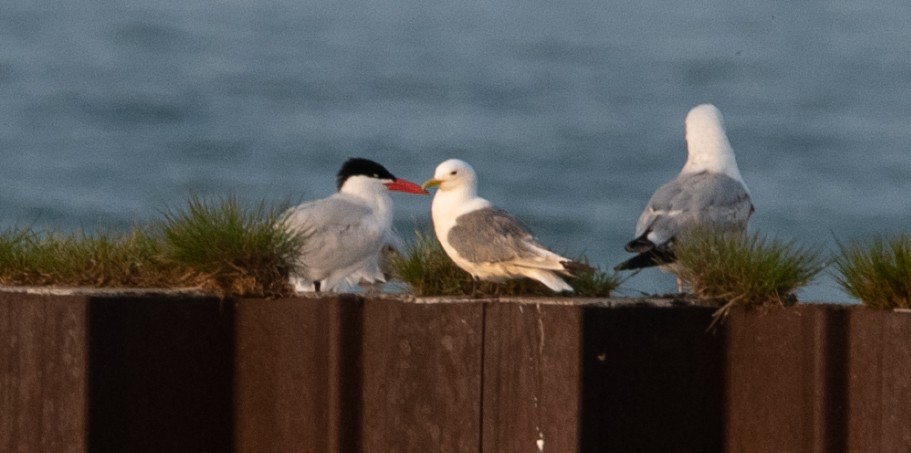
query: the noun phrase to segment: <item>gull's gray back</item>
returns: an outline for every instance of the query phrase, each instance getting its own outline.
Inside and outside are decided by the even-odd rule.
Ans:
[[[455,226],[451,228],[447,236],[448,242],[464,259],[474,263],[491,262],[503,262],[518,259],[537,257],[539,253],[536,249],[541,247],[529,232],[523,228],[520,222],[505,211],[495,208],[484,208],[461,215],[457,218]]]
[[[659,238],[658,243],[662,243],[673,238],[682,230],[696,226],[703,226],[721,231],[743,231],[753,210],[752,204],[748,193],[740,182],[724,174],[704,172],[693,174],[681,175],[660,187],[650,199],[637,224],[636,233],[637,238],[649,231]]]

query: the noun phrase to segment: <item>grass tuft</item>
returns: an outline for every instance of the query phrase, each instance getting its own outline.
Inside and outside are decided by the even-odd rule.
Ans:
[[[882,309],[911,308],[911,236],[901,235],[890,239],[876,238],[870,246],[866,247],[856,242],[850,245],[839,244],[840,252],[835,259],[835,266],[838,273],[836,280],[847,293],[857,298],[868,307]]]
[[[721,307],[715,312],[715,322],[725,318],[733,306],[785,306],[796,302],[794,291],[808,283],[822,271],[825,265],[817,250],[798,246],[793,243],[767,239],[757,234],[734,237],[716,234],[710,231],[698,230],[685,235],[675,246],[677,261],[675,269],[679,277],[691,287],[694,295],[703,302]]]
[[[84,232],[72,235],[63,235],[33,232],[28,230],[10,230],[0,234],[0,283],[7,285],[45,285],[111,287],[171,286],[178,277],[161,258],[160,244],[145,232],[134,228],[130,234],[121,236],[104,233],[89,235]]]
[[[234,196],[214,201],[207,201],[192,195],[183,209],[170,209],[164,212],[164,221],[161,227],[164,256],[167,261],[188,272],[184,278],[205,289],[221,295],[278,296],[289,295],[292,291],[288,284],[288,274],[294,270],[297,254],[306,239],[301,235],[288,232],[279,221],[284,208],[260,204],[252,210],[242,208]]]
[[[599,266],[590,266],[586,258],[581,258],[576,261],[585,264],[585,268],[575,272],[574,277],[569,282],[574,289],[573,295],[579,297],[610,297],[613,292],[621,285],[624,280],[618,273],[612,271],[611,273],[604,272]]]
[[[406,251],[392,260],[393,275],[408,284],[415,296],[444,296],[471,295],[474,284],[470,275],[455,265],[445,252],[433,234],[415,230],[414,239],[406,244]],[[619,285],[621,281],[616,274],[606,274],[598,268],[584,265],[576,273],[575,278],[567,279],[575,291],[566,295],[581,297],[608,297]],[[483,282],[477,284],[476,295],[485,296],[554,296],[555,293],[539,282],[524,278],[507,281],[503,283]]]
[[[133,228],[130,233],[122,235],[107,233],[65,235],[16,229],[0,232],[0,285],[172,288],[190,286],[213,292],[221,296],[285,296],[294,293],[287,281],[288,274],[294,269],[297,255],[306,238],[301,234],[288,232],[279,221],[283,209],[262,204],[253,209],[243,209],[233,197],[210,203],[192,195],[185,208],[165,211],[163,220],[147,228]]]
[[[469,294],[472,282],[470,276],[455,265],[446,254],[434,235],[416,230],[414,238],[406,243],[404,252],[391,258],[390,262],[393,276],[410,285],[412,292],[417,296],[436,296]]]

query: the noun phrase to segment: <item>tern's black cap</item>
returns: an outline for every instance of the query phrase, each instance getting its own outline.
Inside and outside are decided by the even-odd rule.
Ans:
[[[342,166],[337,175],[337,188],[339,191],[348,178],[352,176],[356,176],[360,175],[380,179],[394,180],[397,178],[389,172],[385,167],[374,161],[363,158],[349,158]]]

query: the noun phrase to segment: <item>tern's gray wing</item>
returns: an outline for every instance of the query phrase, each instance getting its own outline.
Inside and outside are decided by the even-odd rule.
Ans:
[[[448,243],[465,259],[473,263],[490,262],[502,262],[520,259],[532,259],[539,256],[542,246],[536,242],[531,234],[522,226],[520,222],[505,211],[495,208],[483,208],[459,216],[447,236]]]
[[[684,229],[701,226],[721,231],[743,231],[753,210],[749,194],[740,182],[726,175],[705,172],[695,174],[682,175],[660,187],[652,197],[637,223],[636,234],[637,239],[646,239],[654,245],[661,245],[672,239]]]
[[[288,210],[284,217],[284,223],[287,228],[299,231],[305,236],[304,259],[313,265],[329,269],[335,269],[347,266],[375,253],[381,245],[380,241],[385,237],[386,232],[381,230],[378,224],[370,220],[373,212],[369,207],[344,198],[334,196],[297,206]]]
[[[306,203],[288,209],[283,216],[286,227],[309,230],[320,230],[344,228],[361,222],[373,212],[365,205],[352,202],[344,198],[334,196]]]

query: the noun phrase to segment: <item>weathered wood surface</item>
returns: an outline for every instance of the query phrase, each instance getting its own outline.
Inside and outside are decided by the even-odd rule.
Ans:
[[[845,392],[843,375],[847,368],[845,362],[845,342],[835,333],[844,331],[844,311],[837,308],[804,307],[794,310],[780,310],[771,315],[740,311],[731,314],[727,326],[727,396],[726,451],[748,452],[833,452],[844,451]]]
[[[541,445],[544,451],[576,451],[578,442],[582,391],[581,372],[582,310],[569,310],[559,306],[491,303],[487,306],[484,340],[483,413],[483,452],[536,452]]]
[[[911,453],[911,312],[897,313],[868,309],[859,309],[852,312],[847,327],[848,348],[845,354],[843,368],[848,394],[845,420],[848,452]]]
[[[87,306],[80,298],[19,295],[15,297],[0,297],[0,452],[50,452],[73,453],[86,451],[88,422],[86,402],[88,386],[86,334]]]
[[[200,451],[217,452],[612,452],[908,452],[911,440],[911,314],[835,306],[807,306],[765,311],[735,310],[722,329],[709,333],[710,308],[655,306],[618,301],[531,300],[527,301],[415,301],[355,297],[227,300],[189,295],[41,295],[0,292],[0,452]]]
[[[234,401],[234,438],[236,451],[247,452],[261,451],[266,452],[292,451],[314,453],[329,452],[338,439],[329,427],[338,425],[330,421],[330,406],[337,403],[337,395],[331,394],[328,387],[334,374],[331,369],[335,362],[338,345],[330,340],[335,326],[330,317],[346,300],[335,303],[301,303],[296,300],[282,299],[278,300],[246,300],[230,303],[235,318]]]
[[[404,303],[377,300],[366,302],[363,319],[363,387],[360,392],[363,402],[363,452],[387,453],[431,451],[450,453],[479,452],[481,429],[481,378],[483,354],[483,304],[443,304],[435,305]]]

